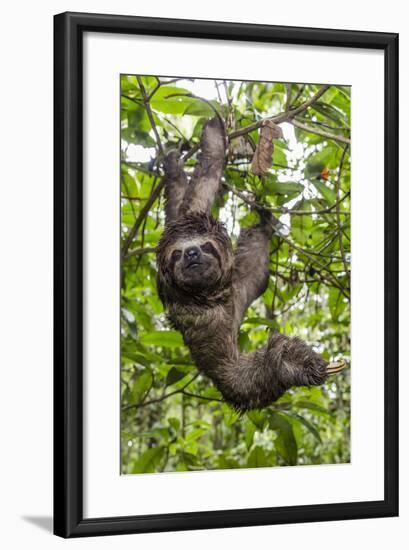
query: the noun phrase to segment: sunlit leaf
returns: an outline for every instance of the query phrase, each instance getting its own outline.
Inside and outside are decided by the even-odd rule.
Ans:
[[[174,348],[179,348],[183,346],[183,340],[181,335],[179,332],[171,330],[165,331],[154,331],[147,333],[141,335],[141,342],[146,345],[153,345],[161,347]]]

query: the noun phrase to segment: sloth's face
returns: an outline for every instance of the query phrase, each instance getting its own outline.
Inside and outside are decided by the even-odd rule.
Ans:
[[[180,287],[185,289],[200,290],[216,287],[223,275],[222,257],[223,253],[218,248],[217,242],[213,242],[201,236],[200,238],[180,240],[176,241],[173,245],[167,252],[168,268],[172,275],[174,282]]]

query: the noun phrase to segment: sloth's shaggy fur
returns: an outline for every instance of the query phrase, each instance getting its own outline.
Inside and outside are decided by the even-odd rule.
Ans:
[[[211,216],[210,210],[218,190],[224,166],[226,141],[223,127],[217,118],[206,122],[202,134],[200,152],[195,170],[190,184],[183,170],[183,165],[175,153],[169,154],[165,162],[166,194],[166,222],[165,229],[157,249],[158,277],[158,291],[173,326],[180,331],[199,370],[211,378],[227,402],[240,411],[267,407],[292,386],[321,385],[328,375],[343,369],[344,363],[328,363],[299,338],[293,338],[277,333],[271,334],[266,345],[251,354],[240,352],[238,342],[239,329],[245,313],[250,304],[265,291],[268,283],[269,245],[273,231],[269,216],[262,216],[259,224],[241,232],[235,252],[224,225]]]

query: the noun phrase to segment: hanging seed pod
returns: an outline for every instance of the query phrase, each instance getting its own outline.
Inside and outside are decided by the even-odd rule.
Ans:
[[[259,141],[251,163],[251,171],[254,175],[263,176],[272,165],[272,159],[274,148],[273,140],[279,138],[283,137],[282,128],[270,120],[265,120],[260,128],[259,137]]]

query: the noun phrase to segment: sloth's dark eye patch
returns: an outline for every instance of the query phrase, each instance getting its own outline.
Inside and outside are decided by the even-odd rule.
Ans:
[[[208,241],[201,245],[202,252],[209,253],[215,255],[216,251],[215,248],[211,242]]]
[[[219,264],[221,263],[221,259],[219,253],[211,242],[208,241],[201,245],[201,250],[205,253],[211,254],[213,256],[218,260]]]
[[[172,262],[176,262],[177,261],[181,258],[182,254],[183,253],[179,250],[174,250],[172,253],[171,258]]]
[[[182,255],[182,251],[180,250],[173,250],[172,254],[171,254],[168,266],[168,269],[172,272],[173,272],[175,265]]]

